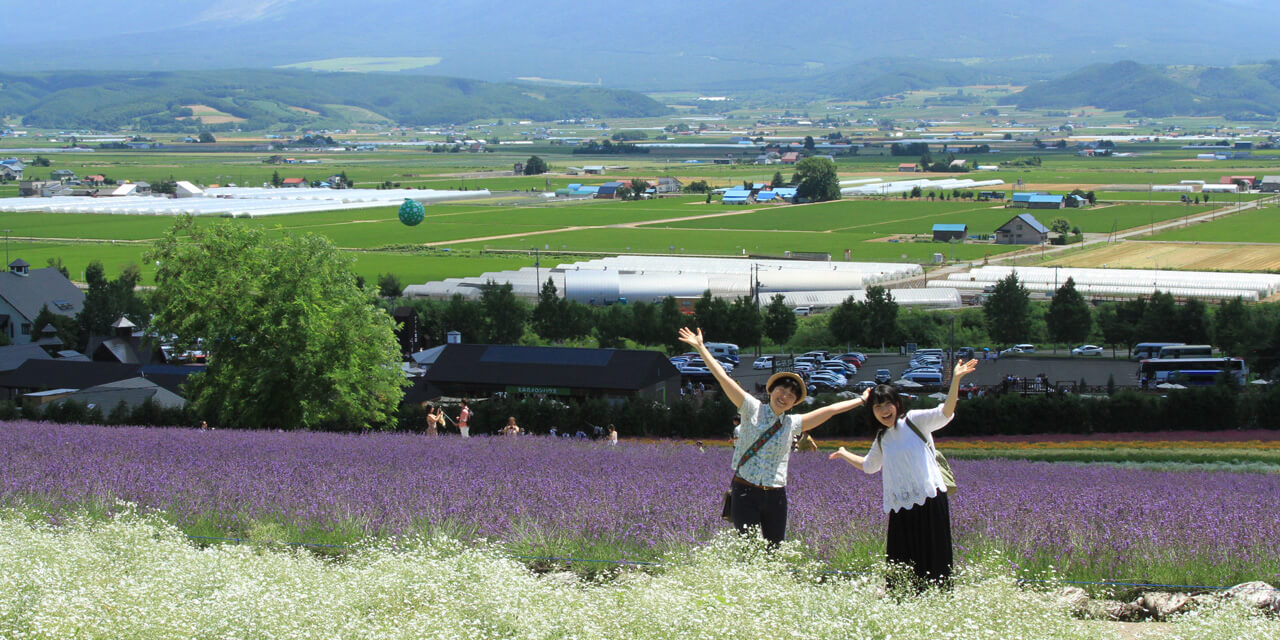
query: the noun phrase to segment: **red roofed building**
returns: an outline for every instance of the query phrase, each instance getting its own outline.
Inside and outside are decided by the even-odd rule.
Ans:
[[[287,178],[282,181],[282,185],[285,187],[291,187],[296,188],[304,186],[304,178]]]
[[[898,165],[898,172],[917,172],[917,165],[913,163],[903,163]]]
[[[795,164],[799,159],[799,152],[786,152],[781,157],[781,162],[784,164]]]

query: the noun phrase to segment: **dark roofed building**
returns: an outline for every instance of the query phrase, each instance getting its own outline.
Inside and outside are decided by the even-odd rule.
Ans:
[[[4,346],[0,348],[0,373],[14,370],[29,360],[49,360],[53,359],[46,350],[37,345],[29,343],[28,344]]]
[[[1049,230],[1030,214],[1021,214],[1016,216],[996,230],[996,244],[1037,244],[1047,242]]]
[[[181,386],[190,374],[204,371],[204,366],[144,365],[94,361],[59,359],[29,359],[11,371],[0,373],[0,397],[12,398],[30,392],[54,389],[68,389],[79,390],[141,376],[174,393],[181,395]]]
[[[939,223],[933,225],[932,229],[934,242],[948,242],[954,239],[962,241],[965,239],[967,232],[967,224],[955,224]]]
[[[674,400],[679,394],[680,374],[663,354],[652,351],[494,345],[451,344],[443,346],[422,380],[439,389],[443,395],[459,397],[478,397],[500,392],[519,394],[617,398],[642,397],[665,403]]]
[[[10,339],[13,344],[25,344],[33,342],[38,338],[33,335],[33,321],[46,305],[53,314],[74,318],[82,309],[85,295],[54,267],[31,269],[29,263],[19,258],[9,263],[9,271],[0,273],[0,328]]]

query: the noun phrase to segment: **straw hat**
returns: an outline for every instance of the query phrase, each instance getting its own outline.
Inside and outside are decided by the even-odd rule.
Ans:
[[[807,393],[807,385],[801,376],[795,372],[785,371],[774,373],[767,381],[765,388],[769,392],[771,392],[775,384],[782,379],[792,379],[796,383],[800,390],[798,397],[796,399],[796,403],[803,401]]]

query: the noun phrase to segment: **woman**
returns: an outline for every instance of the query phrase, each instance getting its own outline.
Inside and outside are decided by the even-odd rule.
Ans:
[[[436,408],[430,404],[426,404],[426,434],[430,437],[434,437],[438,436],[438,429],[441,425],[440,418],[436,411]]]
[[[469,421],[472,415],[472,413],[466,400],[462,400],[460,412],[456,422],[462,438],[469,438]]]
[[[608,424],[608,436],[609,444],[616,446],[618,443],[618,434],[616,429],[613,424]]]
[[[909,565],[919,580],[947,584],[952,573],[953,557],[948,498],[944,479],[936,461],[932,433],[948,424],[954,415],[960,380],[977,369],[977,360],[972,360],[955,364],[949,391],[944,402],[934,409],[904,412],[902,400],[894,386],[881,384],[864,393],[870,421],[878,432],[866,457],[853,454],[842,448],[829,456],[831,460],[842,459],[866,473],[882,472],[883,509],[889,516],[886,551],[889,562]]]
[[[862,404],[862,397],[833,404],[804,414],[796,415],[787,413],[805,399],[806,392],[803,378],[792,372],[778,372],[767,381],[768,402],[764,403],[748,394],[727,374],[706,347],[702,332],[681,328],[678,337],[697,351],[719,384],[726,398],[738,408],[741,420],[739,436],[735,443],[731,466],[734,473],[731,486],[730,510],[733,523],[740,533],[758,525],[764,538],[774,545],[780,543],[785,536],[787,516],[787,470],[793,438],[819,426],[835,415]]]
[[[521,430],[517,423],[515,416],[509,416],[507,423],[501,430],[501,434],[507,436],[518,436]]]

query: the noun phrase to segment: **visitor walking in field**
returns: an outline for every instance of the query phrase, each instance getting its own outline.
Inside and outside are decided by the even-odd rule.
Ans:
[[[723,369],[707,349],[701,330],[681,328],[678,337],[697,351],[719,384],[726,398],[739,409],[740,423],[731,463],[732,476],[729,509],[734,526],[742,533],[758,525],[764,538],[775,545],[785,538],[787,518],[787,468],[794,438],[821,425],[834,416],[862,404],[863,398],[851,399],[798,415],[787,413],[804,400],[806,389],[803,379],[793,372],[779,372],[770,377],[766,385],[769,402],[762,402],[744,391]]]
[[[466,400],[462,400],[460,412],[458,417],[456,423],[463,438],[469,438],[469,421],[472,415],[472,412]]]
[[[889,516],[886,550],[887,559],[892,563],[909,565],[919,580],[947,584],[952,573],[953,555],[946,476],[938,463],[932,433],[946,426],[954,416],[960,380],[977,369],[977,360],[956,362],[946,400],[934,409],[905,412],[902,399],[895,386],[883,384],[867,390],[863,397],[868,408],[869,421],[877,433],[866,456],[853,455],[843,447],[829,456],[831,460],[842,459],[866,473],[882,472],[883,509]]]
[[[430,404],[425,404],[426,412],[426,435],[430,437],[437,437],[439,428],[443,422],[442,413],[438,413],[435,407]]]

